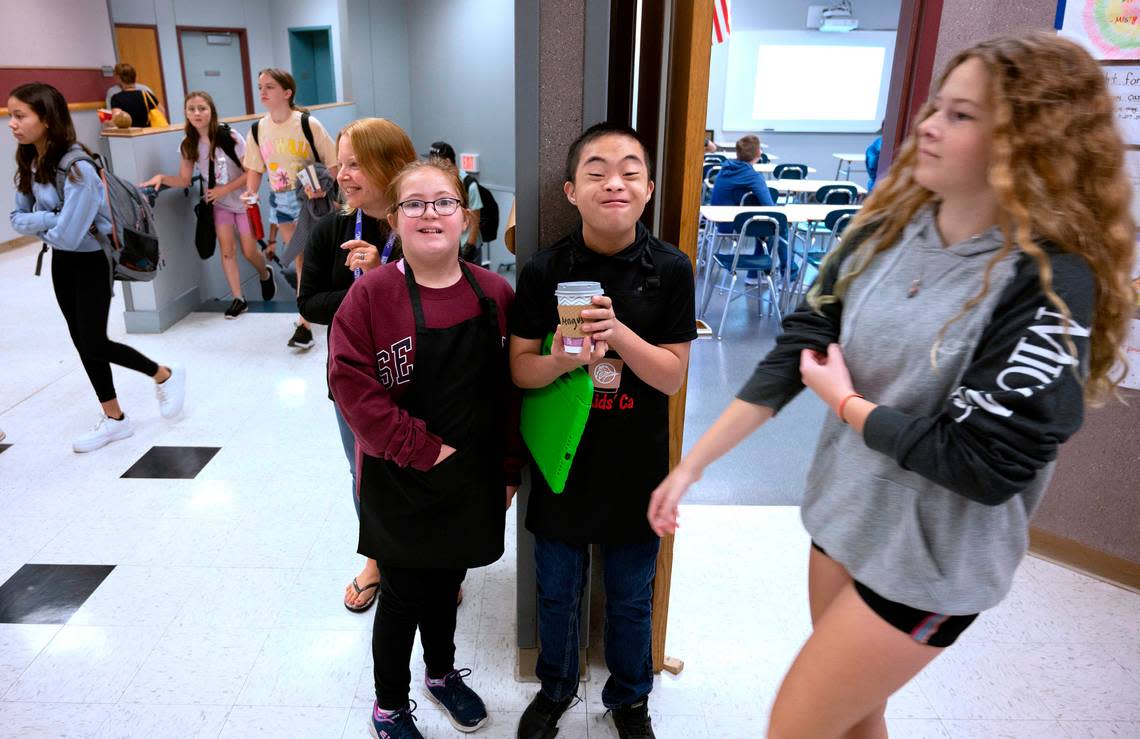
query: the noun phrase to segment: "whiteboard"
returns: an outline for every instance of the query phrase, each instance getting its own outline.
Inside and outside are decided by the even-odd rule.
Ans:
[[[1126,145],[1140,146],[1140,64],[1132,65],[1105,64],[1102,69],[1109,92],[1115,99],[1117,124]]]
[[[896,35],[893,31],[857,31],[845,33],[827,33],[816,31],[737,31],[730,36],[724,102],[723,131],[851,132],[872,133],[879,129],[885,116]]]

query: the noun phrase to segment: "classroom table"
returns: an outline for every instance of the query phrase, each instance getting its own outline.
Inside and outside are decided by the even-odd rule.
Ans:
[[[735,160],[738,157],[734,151],[730,151],[728,152],[718,152],[719,155],[723,156],[727,159]],[[768,157],[769,161],[776,161],[780,159],[780,156],[769,152],[765,150],[764,154]]]
[[[766,182],[771,187],[783,193],[801,196],[815,193],[819,188],[830,185],[838,185],[853,186],[859,196],[867,195],[866,187],[857,183],[845,180],[792,179],[771,179]]]
[[[861,153],[833,153],[833,157],[838,160],[836,175],[836,179],[850,179],[852,166],[856,163],[863,163],[865,160],[865,154]]]
[[[772,163],[756,163],[752,166],[756,171],[766,175],[773,174],[776,166],[779,165]],[[813,167],[807,166],[808,174],[814,174],[818,171]]]
[[[785,285],[781,297],[781,311],[787,310],[788,295],[798,294],[801,289],[807,272],[806,267],[800,270],[799,278],[795,286],[789,284],[789,267],[794,258],[795,236],[799,223],[819,224],[824,222],[829,212],[839,209],[860,209],[860,205],[822,204],[809,204],[797,203],[780,206],[722,206],[702,205],[699,210],[700,216],[710,223],[710,240],[706,246],[711,246],[711,236],[715,236],[715,224],[733,222],[738,215],[748,212],[762,213],[771,212],[784,214],[788,222],[789,236],[789,247],[793,252],[782,276]],[[710,290],[711,278],[711,264],[706,264],[705,284],[698,299],[702,305],[706,291]],[[804,248],[805,257],[809,245],[805,241]],[[706,261],[711,263],[711,253],[706,257]]]

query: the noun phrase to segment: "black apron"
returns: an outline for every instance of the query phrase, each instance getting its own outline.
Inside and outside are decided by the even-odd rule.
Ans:
[[[592,408],[563,493],[554,495],[540,473],[531,473],[532,488],[528,503],[526,528],[545,537],[573,543],[632,543],[656,538],[645,518],[651,493],[668,473],[668,397],[654,389],[625,367],[616,391],[595,390]],[[618,257],[600,257],[578,243],[571,256],[568,280],[601,280],[606,294],[611,297],[617,318],[641,337],[652,336],[660,325],[667,300],[661,288],[661,282],[648,251],[646,235],[639,229],[640,248],[624,256],[621,277],[599,271],[599,263],[609,260],[610,272]],[[619,356],[611,351],[607,357]]]
[[[428,429],[457,451],[425,473],[365,454],[362,460],[360,553],[392,566],[428,568],[465,568],[483,566],[498,560],[504,551],[505,502],[504,445],[504,415],[506,411],[507,354],[503,344],[496,303],[485,295],[466,265],[460,264],[464,277],[479,299],[481,314],[448,328],[428,328],[411,266],[405,261],[405,276],[415,319],[414,365],[409,387],[398,405],[410,415],[424,421]]]

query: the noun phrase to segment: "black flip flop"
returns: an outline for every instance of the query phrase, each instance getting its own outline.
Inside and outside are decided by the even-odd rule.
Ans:
[[[362,605],[357,607],[351,607],[348,603],[344,603],[346,609],[354,613],[361,613],[367,611],[374,604],[378,591],[379,581],[369,584],[362,588],[358,584],[356,578],[354,577],[351,584],[357,595],[359,595],[369,590],[373,590],[372,596]]]

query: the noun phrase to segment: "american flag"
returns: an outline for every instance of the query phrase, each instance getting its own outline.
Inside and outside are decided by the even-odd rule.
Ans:
[[[727,40],[731,32],[731,4],[730,0],[714,0],[714,16],[713,20],[714,34],[714,44],[721,44]]]

